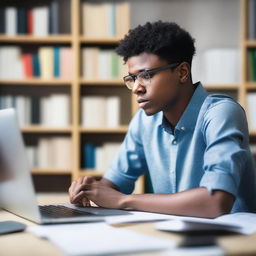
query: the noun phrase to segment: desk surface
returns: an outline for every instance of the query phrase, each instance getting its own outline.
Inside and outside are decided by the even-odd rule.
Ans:
[[[62,252],[54,245],[48,241],[37,237],[30,233],[26,232],[15,233],[1,236],[0,241],[1,255],[5,256],[31,256],[29,255],[38,256],[43,256],[47,255],[56,256],[63,256]],[[218,242],[224,249],[227,253],[227,255],[256,255],[256,234],[248,236],[236,235],[219,237]],[[153,223],[140,223],[138,224],[123,225],[123,228],[127,228],[138,232],[156,236],[161,237],[178,240],[182,237],[173,234],[154,230]],[[50,195],[52,196],[41,195],[37,198],[40,204],[51,203],[67,202],[68,198],[67,195],[60,194],[62,195]],[[9,220],[14,220],[19,221],[27,225],[35,225],[35,224],[5,211],[0,211],[0,221]],[[141,256],[148,255],[160,255],[160,253],[145,253],[147,254],[140,253]]]

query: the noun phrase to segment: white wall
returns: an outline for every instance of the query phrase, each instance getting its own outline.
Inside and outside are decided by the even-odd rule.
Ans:
[[[240,38],[240,11],[239,0],[130,0],[131,6],[131,27],[133,28],[139,24],[143,24],[148,21],[156,21],[160,19],[164,21],[174,21],[187,30],[196,40],[196,46],[197,50],[193,72],[194,80],[204,80],[204,65],[202,57],[206,49],[215,48],[219,48],[232,47],[239,48]]]

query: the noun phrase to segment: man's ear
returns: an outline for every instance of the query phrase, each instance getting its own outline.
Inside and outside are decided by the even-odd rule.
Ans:
[[[179,67],[180,79],[180,83],[182,84],[188,81],[188,80],[190,76],[190,65],[186,62],[182,62]]]

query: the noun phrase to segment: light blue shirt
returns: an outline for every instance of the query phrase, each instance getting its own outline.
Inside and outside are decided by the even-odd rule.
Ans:
[[[118,186],[123,193],[131,193],[134,188],[134,183],[139,176],[145,173],[149,173],[154,193],[175,193],[198,187],[206,187],[210,194],[214,190],[222,190],[230,193],[236,198],[231,212],[246,211],[256,212],[256,177],[253,158],[249,149],[248,128],[245,113],[241,106],[228,96],[222,95],[209,95],[199,82],[197,82],[195,91],[189,103],[173,132],[161,112],[148,117],[143,110],[139,110],[132,120],[125,138],[118,153],[104,177]]]

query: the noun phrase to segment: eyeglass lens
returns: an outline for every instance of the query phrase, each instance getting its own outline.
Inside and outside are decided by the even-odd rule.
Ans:
[[[146,86],[150,84],[150,80],[151,76],[150,75],[147,71],[142,71],[144,72],[141,72],[136,75],[132,76],[133,75],[125,77],[124,81],[128,88],[131,89],[133,88],[136,80],[142,85]]]

